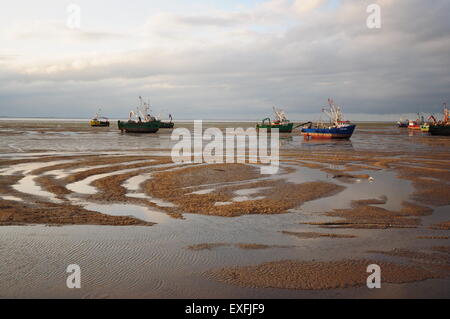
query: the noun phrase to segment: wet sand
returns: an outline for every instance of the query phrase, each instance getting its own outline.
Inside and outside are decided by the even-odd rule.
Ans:
[[[241,249],[248,250],[259,249],[280,248],[288,248],[293,246],[270,245],[259,244],[251,243],[238,243],[234,244],[228,243],[202,243],[196,245],[188,246],[187,249],[196,251],[203,250],[210,250],[222,247],[235,247]]]
[[[335,194],[344,188],[331,183],[321,182],[314,182],[298,184],[288,183],[283,180],[268,181],[248,184],[242,183],[247,181],[251,182],[257,178],[262,178],[258,168],[242,164],[212,164],[203,166],[185,168],[175,171],[157,173],[145,186],[145,189],[150,196],[156,197],[176,204],[178,208],[164,208],[169,211],[173,211],[227,217],[234,217],[249,214],[277,214],[286,213],[288,209],[299,206],[304,202]],[[233,202],[232,191],[265,187],[252,195],[264,197],[262,199]],[[215,189],[211,192],[204,194],[192,193],[204,187],[215,184]],[[223,185],[237,182],[242,184],[229,187]]]
[[[367,275],[366,269],[370,264],[378,264],[383,270],[383,281],[387,283],[403,283],[417,281],[434,278],[439,278],[438,275],[424,269],[416,267],[370,260],[347,260],[327,262],[310,262],[286,260],[266,263],[254,266],[236,267],[225,268],[212,271],[206,274],[216,280],[231,284],[255,288],[275,288],[309,290],[314,290],[346,288],[366,285]]]
[[[9,225],[43,224],[50,225],[65,225],[69,224],[74,225],[111,225],[118,226],[133,225],[150,226],[155,223],[142,221],[136,218],[125,216],[110,216],[93,211],[87,210],[80,206],[64,204],[38,202],[33,205],[21,204],[13,201],[3,200],[0,203],[0,225],[4,226]]]
[[[157,268],[141,261],[149,270],[143,279],[133,271],[135,255],[124,257],[124,280],[154,282],[153,273],[165,273],[182,256],[182,264],[164,277],[164,284],[155,285],[154,295],[190,297],[189,289],[195,281],[194,296],[231,296],[238,291],[244,297],[252,294],[243,287],[257,287],[256,296],[309,296],[281,290],[319,291],[345,288],[342,296],[348,296],[365,284],[367,263],[377,263],[383,268],[383,282],[409,287],[409,283],[430,279],[436,289],[446,286],[448,262],[450,186],[450,142],[443,138],[433,139],[420,135],[409,136],[394,128],[362,127],[351,141],[303,141],[298,137],[282,136],[280,172],[275,175],[260,175],[259,165],[239,164],[174,164],[169,156],[169,133],[146,137],[119,134],[114,129],[94,130],[74,123],[67,127],[31,124],[19,132],[2,123],[0,130],[3,139],[0,145],[4,153],[0,158],[0,225],[6,228],[15,225],[67,225],[67,231],[77,233],[69,225],[93,225],[93,232],[102,232],[107,224],[128,235],[120,242],[112,241],[120,247],[114,254],[123,254],[135,232],[139,234],[138,242],[149,250],[144,253],[166,261]],[[145,295],[145,288],[133,293],[124,287],[117,296]],[[94,153],[94,146],[86,142],[96,137],[102,150]],[[13,262],[4,264],[6,272],[19,272]],[[110,244],[99,239],[95,247],[87,245],[85,254],[99,246]],[[427,290],[417,290],[416,296],[427,296]],[[9,290],[0,290],[0,295],[9,296],[13,288]],[[396,147],[400,141],[414,146]],[[391,146],[387,150],[379,139]],[[93,295],[101,288],[92,287]],[[378,133],[377,138],[371,141],[371,136]],[[19,242],[27,237],[17,236]],[[84,239],[77,238],[75,246]],[[182,289],[179,282],[186,282]]]
[[[326,233],[308,232],[298,232],[282,231],[283,234],[294,236],[301,239],[305,239],[324,238],[354,238],[358,236],[346,234],[330,234]]]

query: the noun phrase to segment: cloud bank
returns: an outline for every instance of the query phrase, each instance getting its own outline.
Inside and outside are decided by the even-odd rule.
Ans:
[[[170,111],[176,118],[193,119],[259,119],[270,113],[273,105],[284,108],[290,117],[300,120],[318,112],[329,97],[333,97],[343,108],[348,117],[356,119],[392,119],[403,113],[440,112],[442,102],[449,100],[450,70],[450,2],[445,0],[426,1],[416,0],[377,0],[381,8],[382,29],[368,29],[366,7],[374,1],[272,0],[258,3],[250,7],[193,9],[185,12],[157,11],[131,27],[107,26],[92,28],[82,26],[78,31],[66,28],[64,10],[61,19],[24,21],[19,17],[0,36],[6,47],[0,50],[0,115],[80,117],[91,116],[99,106],[111,117],[124,117],[135,104],[139,95],[149,97],[156,113],[162,110]],[[89,7],[82,6],[83,17],[89,14]],[[122,10],[140,10],[136,6]]]

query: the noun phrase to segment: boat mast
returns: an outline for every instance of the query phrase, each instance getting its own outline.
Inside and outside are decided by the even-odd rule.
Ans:
[[[325,113],[330,119],[331,123],[332,123],[337,126],[341,121],[342,123],[343,119],[342,113],[340,107],[336,106],[333,100],[329,98],[328,101],[329,106],[329,110],[328,110],[325,108],[322,109],[323,113]]]
[[[276,116],[276,119],[281,123],[283,123],[287,121],[286,115],[285,115],[284,111],[280,109],[281,110],[277,110],[276,107],[273,107],[274,112]]]

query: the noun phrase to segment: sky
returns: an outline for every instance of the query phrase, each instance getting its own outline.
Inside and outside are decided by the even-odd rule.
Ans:
[[[129,111],[137,106],[139,95],[149,99],[154,115],[171,113],[175,119],[226,119],[259,120],[271,114],[273,106],[283,109],[291,120],[317,120],[328,98],[333,98],[349,120],[396,120],[402,115],[409,117],[418,112],[441,114],[442,102],[450,102],[450,1],[444,0],[200,0],[193,1],[183,0],[72,0],[8,1],[0,0],[0,116],[37,117],[90,118],[101,107],[103,115],[115,118],[127,118]],[[371,14],[366,8],[375,2],[380,8],[381,28],[368,28],[366,21]],[[73,17],[72,4],[80,9],[79,28]]]

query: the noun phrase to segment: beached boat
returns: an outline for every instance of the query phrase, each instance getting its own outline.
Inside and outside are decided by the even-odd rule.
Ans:
[[[431,135],[450,136],[450,124],[446,125],[438,124],[436,125],[430,125],[429,132]]]
[[[430,123],[429,125],[429,123],[425,123],[421,125],[420,130],[423,132],[429,132]]]
[[[139,97],[140,101],[140,105],[134,113],[134,111],[130,111],[129,117],[128,121],[118,121],[118,127],[122,132],[133,133],[155,133],[159,130],[161,122],[154,117],[150,115],[148,103],[143,102],[142,97]]]
[[[443,104],[444,107],[443,112],[443,119],[440,121],[435,121],[435,123],[431,123],[429,126],[429,132],[431,135],[435,135],[450,136],[450,113],[446,103]]]
[[[272,129],[278,129],[280,133],[291,133],[293,129],[293,123],[290,122],[287,118],[283,110],[278,110],[274,107],[275,120],[272,122],[270,118],[267,118],[263,119],[261,123],[256,124],[256,129],[258,130],[263,128],[268,130],[269,131]]]
[[[350,121],[344,121],[342,113],[340,107],[336,106],[333,100],[328,99],[329,109],[325,109],[321,110],[330,118],[330,123],[310,123],[305,126],[301,127],[301,134],[306,138],[315,138],[338,139],[349,139],[352,135],[356,127],[356,125],[350,123]]]
[[[420,130],[420,128],[422,124],[418,121],[414,121],[410,120],[408,125],[408,129],[416,130]]]
[[[409,123],[409,120],[408,119],[404,119],[400,118],[400,119],[397,123],[398,127],[403,128],[407,128]]]
[[[429,132],[429,129],[430,125],[437,123],[437,122],[436,118],[432,115],[430,115],[427,120],[427,121],[423,123],[420,127],[420,130],[423,132]]]
[[[423,116],[421,116],[418,112],[418,118],[415,120],[409,120],[408,127],[408,129],[417,130],[421,130],[421,126],[425,123]]]
[[[93,127],[109,127],[110,125],[109,119],[105,117],[101,117],[100,114],[101,110],[99,108],[99,110],[95,116],[90,120],[90,126]]]
[[[172,120],[172,116],[173,115],[169,114],[169,119],[168,123],[167,121],[160,121],[160,128],[172,128],[174,127],[174,123],[172,122],[173,118]]]

